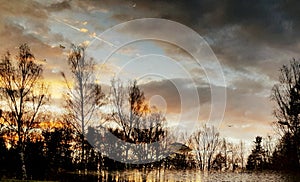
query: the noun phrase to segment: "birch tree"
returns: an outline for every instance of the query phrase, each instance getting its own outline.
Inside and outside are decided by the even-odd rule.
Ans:
[[[25,156],[26,141],[30,132],[37,126],[38,118],[40,116],[42,108],[48,100],[49,96],[47,93],[47,89],[41,80],[43,69],[41,65],[37,64],[35,58],[27,44],[23,44],[19,47],[19,51],[16,59],[12,59],[9,52],[1,59],[0,66],[0,94],[3,105],[0,115],[4,122],[4,125],[13,133],[17,136],[17,147],[20,155],[21,171],[21,179],[27,179],[26,171]]]
[[[211,168],[213,158],[216,152],[216,150],[220,142],[219,135],[219,134],[214,126],[210,127],[204,125],[203,128],[199,128],[195,131],[193,135],[192,134],[194,148],[196,152],[196,158],[198,162],[201,171],[202,170],[206,169],[209,171]]]
[[[65,95],[67,115],[66,119],[76,130],[79,133],[81,141],[81,161],[85,166],[85,149],[86,141],[85,137],[88,126],[93,122],[99,122],[100,120],[97,114],[99,114],[99,109],[104,103],[104,93],[103,93],[100,85],[95,83],[95,63],[93,59],[87,59],[85,53],[85,48],[81,46],[72,45],[71,50],[68,57],[68,64],[72,75],[72,79],[68,79],[65,73],[61,72],[64,79],[68,89]]]

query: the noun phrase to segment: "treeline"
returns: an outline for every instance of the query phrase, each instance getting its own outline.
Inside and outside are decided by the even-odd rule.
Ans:
[[[96,66],[94,60],[86,57],[84,47],[72,45],[68,58],[69,71],[60,72],[66,86],[66,90],[63,94],[63,113],[52,113],[47,109],[51,103],[50,94],[42,76],[43,68],[35,58],[27,44],[22,44],[17,55],[13,60],[9,52],[2,57],[0,64],[0,172],[0,177],[7,178],[52,180],[63,179],[67,174],[74,173],[86,176],[92,170],[106,179],[106,171],[130,169],[137,168],[146,172],[152,169],[191,169],[224,171],[229,170],[244,170],[246,163],[245,143],[234,144],[222,138],[216,128],[212,126],[204,125],[195,130],[192,134],[180,133],[177,128],[171,128],[166,125],[167,119],[158,109],[149,105],[146,100],[144,93],[135,80],[125,85],[119,80],[113,79],[108,92],[104,93],[103,88],[96,83],[95,76]],[[280,143],[274,148],[270,136],[262,144],[262,138],[256,138],[254,149],[248,158],[247,169],[282,169],[287,165],[299,169],[294,161],[285,156],[290,156],[294,159],[299,159],[298,127],[297,108],[287,112],[293,115],[289,120],[281,120],[275,124],[283,136]],[[274,91],[274,97],[280,106],[285,105],[276,97],[283,92],[275,86]],[[291,103],[299,91],[299,78],[296,91],[288,102],[294,108],[299,102]],[[283,115],[275,114],[279,119]],[[274,163],[278,161],[281,165]],[[279,113],[283,110],[279,108]]]
[[[262,137],[256,137],[254,149],[248,158],[247,168],[252,170],[255,169],[263,170],[261,169],[270,169],[292,171],[300,171],[300,62],[293,59],[289,65],[283,65],[280,70],[279,83],[273,86],[271,98],[275,102],[276,106],[274,114],[277,119],[277,121],[273,123],[275,130],[279,136],[279,140],[274,147],[269,147],[272,145],[263,146],[261,145],[262,141]]]
[[[0,65],[1,104],[0,111],[1,122],[0,143],[0,172],[2,177],[9,178],[30,179],[60,179],[61,175],[71,172],[85,174],[89,171],[104,171],[136,168],[146,170],[155,168],[164,169],[178,169],[197,168],[201,170],[222,169],[234,169],[238,166],[243,167],[244,153],[243,143],[240,148],[222,139],[215,127],[205,126],[201,127],[190,136],[186,134],[181,134],[173,129],[166,126],[166,118],[157,108],[149,106],[142,91],[135,80],[125,86],[120,80],[112,79],[109,93],[104,93],[102,88],[95,80],[95,63],[93,59],[87,59],[84,47],[72,45],[68,58],[69,71],[60,73],[66,84],[66,90],[63,94],[63,113],[52,113],[47,109],[51,102],[50,94],[42,76],[43,68],[36,59],[27,44],[19,46],[19,52],[14,59],[8,51],[1,60]],[[106,112],[103,111],[102,107],[106,107]]]

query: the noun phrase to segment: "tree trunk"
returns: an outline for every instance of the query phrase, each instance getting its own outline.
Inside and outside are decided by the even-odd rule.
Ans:
[[[25,160],[25,156],[24,152],[25,154],[24,147],[22,146],[20,147],[20,151],[19,155],[20,153],[21,166],[21,170],[22,180],[23,180],[27,179],[26,168]]]
[[[85,135],[81,134],[81,151],[82,149],[81,154],[81,162],[83,166],[82,166],[84,171],[86,171],[86,167],[85,152],[85,148],[84,143],[85,145],[84,136]]]
[[[211,165],[211,157],[209,157],[208,162],[208,168],[207,166],[208,170],[209,171],[210,171]]]
[[[25,160],[25,147],[23,142],[22,139],[20,130],[21,130],[19,126],[18,137],[18,148],[20,157],[21,169],[21,179],[23,180],[27,179],[26,167]]]

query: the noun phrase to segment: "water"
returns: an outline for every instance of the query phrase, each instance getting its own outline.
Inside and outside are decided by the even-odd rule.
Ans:
[[[240,173],[226,172],[203,172],[196,170],[151,170],[146,171],[138,170],[128,170],[124,171],[115,171],[113,172],[103,171],[99,173],[87,173],[89,174],[84,176],[77,174],[69,174],[68,176],[64,176],[64,179],[60,179],[63,181],[74,181],[72,180],[80,181],[78,180],[87,181],[109,181],[124,182],[122,181],[131,182],[137,181],[158,182],[170,182],[197,181],[201,182],[212,181],[243,181],[241,182],[256,181],[260,182],[267,181],[287,181],[296,182],[300,181],[300,174],[282,173],[268,171],[266,172],[256,172],[250,173],[244,172]]]

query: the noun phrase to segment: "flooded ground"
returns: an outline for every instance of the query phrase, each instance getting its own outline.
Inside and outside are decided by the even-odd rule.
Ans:
[[[300,174],[284,173],[273,172],[269,171],[265,172],[255,172],[251,173],[245,172],[238,173],[228,172],[202,172],[195,170],[153,170],[149,171],[133,170],[128,170],[126,171],[115,171],[113,172],[103,171],[99,173],[89,173],[88,175],[70,174],[61,179],[63,181],[75,180],[78,181],[100,181],[131,182],[137,181],[158,182],[167,182],[200,181],[237,181],[248,182],[256,181],[260,182],[267,181],[288,181],[294,182],[300,181]]]

